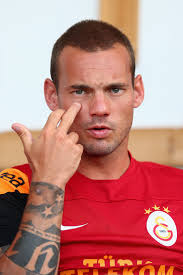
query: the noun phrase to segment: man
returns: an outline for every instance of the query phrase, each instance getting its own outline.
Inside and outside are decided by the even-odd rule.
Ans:
[[[29,164],[8,169],[1,173],[1,215],[2,225],[8,232],[1,237],[7,239],[2,243],[2,255],[0,261],[1,274],[58,274],[66,275],[99,274],[155,274],[162,275],[181,274],[183,270],[183,234],[182,220],[183,216],[182,185],[183,171],[157,164],[136,162],[128,151],[128,139],[133,117],[133,110],[142,103],[144,95],[143,83],[140,75],[135,76],[135,60],[133,50],[126,36],[112,26],[99,21],[90,20],[77,23],[58,39],[53,48],[51,64],[51,72],[52,80],[46,78],[44,88],[46,101],[52,112],[38,139],[33,141],[30,131],[23,125],[15,123],[12,127],[21,139]],[[23,210],[29,188],[28,179],[31,181],[30,192],[25,209]],[[61,248],[60,245],[60,227],[61,231]]]

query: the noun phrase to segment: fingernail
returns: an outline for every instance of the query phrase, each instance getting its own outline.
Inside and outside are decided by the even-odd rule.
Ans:
[[[17,133],[20,133],[21,131],[20,127],[16,125],[12,125],[12,129]]]

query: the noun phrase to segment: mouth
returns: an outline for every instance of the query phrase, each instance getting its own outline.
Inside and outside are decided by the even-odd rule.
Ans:
[[[88,129],[87,130],[87,131],[92,137],[100,139],[108,137],[112,130],[108,127],[104,125],[96,125]]]

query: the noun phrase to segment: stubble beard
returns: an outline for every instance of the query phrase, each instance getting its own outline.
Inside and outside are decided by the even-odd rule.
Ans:
[[[84,149],[83,151],[83,155],[91,157],[101,157],[106,156],[112,153],[120,147],[122,148],[124,144],[124,146],[125,150],[128,144],[128,139],[129,133],[131,129],[133,121],[133,111],[127,115],[128,119],[124,121],[119,122],[118,126],[119,124],[122,127],[118,130],[114,130],[115,129],[115,125],[114,124],[108,125],[113,129],[112,137],[109,136],[108,138],[100,139],[91,138],[89,139],[82,135],[82,133],[78,132],[77,129],[81,127],[77,127],[71,126],[71,127],[70,131],[74,131],[79,134],[79,138],[78,143],[82,145]],[[83,129],[87,129],[89,125],[82,125]],[[98,119],[94,122],[98,123]],[[105,125],[105,121],[100,121],[102,122],[100,123],[104,122]]]
[[[90,156],[100,157],[108,155],[112,153],[120,147],[124,146],[122,145],[126,146],[126,139],[128,139],[128,137],[131,127],[132,123],[129,125],[119,133],[118,134],[114,134],[114,138],[112,139],[107,140],[107,138],[105,139],[95,139],[92,141],[84,142],[86,141],[79,140],[79,143],[83,145],[84,149],[84,154]]]

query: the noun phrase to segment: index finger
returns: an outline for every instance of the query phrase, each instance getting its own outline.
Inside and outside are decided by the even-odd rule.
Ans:
[[[51,130],[56,129],[59,122],[62,118],[63,113],[64,115],[65,110],[61,109],[56,109],[58,110],[53,111],[49,116],[45,125],[43,128],[43,131],[47,129],[47,130]]]
[[[69,108],[64,114],[62,117],[61,123],[60,124],[58,128],[66,133],[70,130],[69,129],[74,121],[77,115],[81,108],[81,104],[79,103],[73,103]]]

